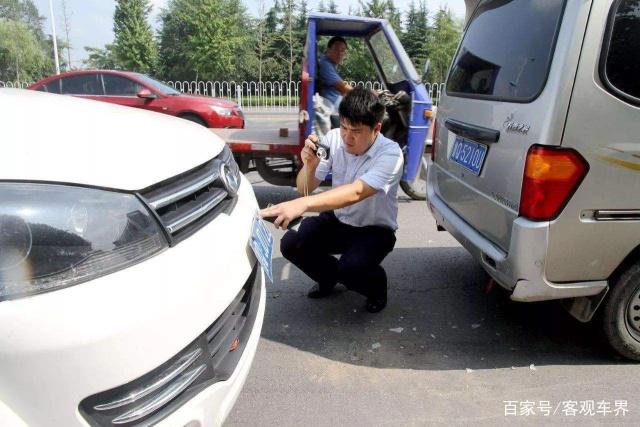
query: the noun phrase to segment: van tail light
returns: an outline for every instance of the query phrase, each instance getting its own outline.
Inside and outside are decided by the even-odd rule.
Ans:
[[[436,138],[437,140],[437,118],[433,123],[432,141],[431,152],[431,161],[435,163]]]
[[[520,206],[520,215],[533,221],[548,221],[557,217],[573,195],[587,173],[589,169],[589,165],[579,153],[572,149],[566,149],[554,147],[547,147],[534,145],[529,149],[526,160]]]

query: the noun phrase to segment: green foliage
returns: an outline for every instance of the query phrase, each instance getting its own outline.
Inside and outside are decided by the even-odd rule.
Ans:
[[[302,50],[302,45],[300,42],[300,38],[296,33],[295,0],[282,0],[281,9],[280,27],[276,34],[272,51],[275,57],[283,63],[286,68],[282,80],[294,80],[300,73],[300,53]]]
[[[307,19],[309,13],[308,4],[307,0],[300,0],[297,7],[298,13],[295,19],[295,31],[300,40],[300,44],[304,45],[306,37],[306,33]]]
[[[38,41],[41,42],[46,39],[42,27],[43,18],[39,13],[37,8],[32,0],[0,0],[0,19],[19,22],[23,23],[31,30]]]
[[[401,41],[407,53],[412,60],[420,76],[424,69],[425,62],[429,55],[429,45],[427,40],[429,31],[428,11],[426,5],[425,0],[419,0],[417,5],[412,1],[406,14],[405,29],[400,36]]]
[[[347,40],[348,44],[347,54],[343,63],[338,69],[343,79],[347,81],[362,81],[377,80],[377,76],[371,55],[363,40],[358,38],[351,38]],[[322,45],[324,50],[326,44],[326,40]]]
[[[87,47],[89,58],[84,62],[87,67],[126,69],[148,72],[153,71],[163,80],[201,80],[268,81],[297,80],[300,74],[309,8],[308,0],[259,0],[258,17],[249,17],[242,0],[169,0],[167,5],[160,14],[160,28],[157,35],[159,58],[157,67],[154,57],[155,44],[147,21],[150,9],[149,0],[118,0],[114,19],[115,43],[100,49]],[[362,16],[387,18],[392,25],[417,69],[421,75],[427,58],[432,61],[430,80],[443,81],[460,36],[461,26],[447,8],[440,8],[431,18],[427,9],[426,0],[413,0],[405,14],[401,14],[393,0],[360,0],[358,9],[349,8],[347,13]],[[346,60],[338,69],[345,80],[365,81],[377,79],[373,61],[367,47],[361,39],[349,38]],[[22,14],[15,4],[29,3],[33,0],[0,0],[0,13]],[[320,0],[318,10],[340,14],[337,1],[333,0]],[[323,54],[328,37],[322,37],[318,42],[317,53]],[[39,22],[36,15],[30,21]]]
[[[438,82],[444,82],[447,76],[447,72],[460,39],[461,29],[461,23],[457,22],[450,10],[446,7],[440,7],[434,18],[432,29],[428,32],[429,56],[431,63],[428,80]]]
[[[17,75],[22,80],[29,81],[38,80],[54,72],[53,42],[51,37],[45,35],[42,26],[43,18],[32,0],[0,0],[0,23],[2,27],[2,34],[0,38],[0,80],[7,78],[15,79]],[[58,51],[61,52],[65,45],[58,39]],[[60,65],[64,68],[66,64],[64,62]]]
[[[118,63],[114,52],[112,44],[107,44],[103,49],[91,47],[84,47],[88,54],[88,58],[83,61],[84,66],[90,69],[119,69]]]
[[[387,19],[397,34],[400,35],[401,31],[401,12],[397,9],[393,0],[387,0],[387,15],[382,17]]]
[[[146,73],[150,73],[156,69],[158,56],[157,46],[148,19],[151,9],[150,0],[117,0],[114,16],[114,32],[115,38],[113,49],[119,65],[125,70]]]
[[[252,34],[246,10],[239,0],[171,0],[162,15],[162,28],[160,34],[160,43],[163,77],[170,79],[230,80],[240,80],[246,73],[245,63],[251,59],[247,56],[251,51],[250,42]]]
[[[0,80],[7,81],[13,80],[18,81],[34,81],[39,79],[47,72],[49,63],[40,43],[27,24],[12,20],[0,20]]]

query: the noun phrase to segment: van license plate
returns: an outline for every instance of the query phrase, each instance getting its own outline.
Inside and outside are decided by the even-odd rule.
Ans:
[[[487,146],[457,136],[455,139],[453,148],[450,155],[450,160],[458,164],[475,175],[479,175],[485,159],[487,150]]]
[[[259,215],[256,215],[253,222],[250,245],[269,280],[273,283],[272,263],[273,247],[273,238],[262,219]]]

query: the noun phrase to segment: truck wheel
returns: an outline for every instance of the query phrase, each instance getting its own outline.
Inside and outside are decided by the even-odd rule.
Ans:
[[[276,158],[255,158],[256,169],[260,177],[270,184],[278,186],[290,186],[295,187],[297,172],[296,174],[295,165],[292,159]]]
[[[636,263],[624,272],[615,282],[605,306],[602,320],[604,332],[610,344],[621,356],[640,362],[640,263]]]
[[[417,175],[413,181],[409,181],[401,180],[400,185],[402,189],[411,199],[416,200],[426,200],[426,189],[427,167],[427,161],[423,156],[421,165]]]

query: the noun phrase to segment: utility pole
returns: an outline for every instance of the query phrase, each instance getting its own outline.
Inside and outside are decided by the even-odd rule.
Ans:
[[[70,41],[70,23],[69,25],[70,15],[71,15],[68,8],[67,0],[61,0],[61,4],[62,8],[64,23],[64,28],[66,37],[67,63],[67,70],[72,70],[72,65],[70,49],[71,48]]]
[[[50,12],[50,16],[52,28],[52,35],[54,55],[56,74],[57,75],[61,74],[60,73],[59,61],[58,57],[57,42],[55,26],[55,22],[53,10],[53,5],[52,0],[49,0]]]

